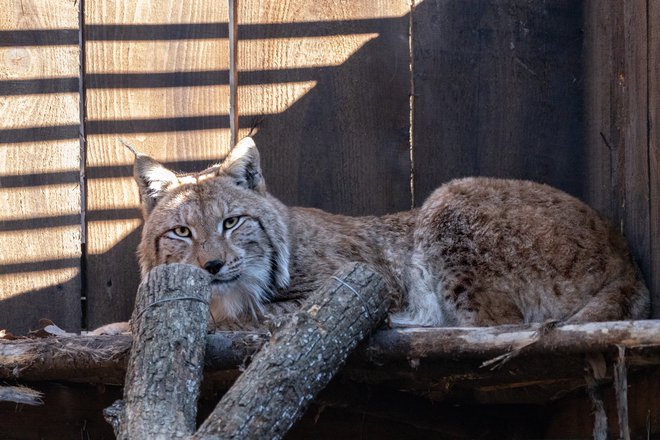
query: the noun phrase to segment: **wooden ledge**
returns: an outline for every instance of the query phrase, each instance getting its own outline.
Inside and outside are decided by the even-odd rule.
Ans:
[[[590,362],[599,372],[598,380],[607,381],[613,377],[613,363],[617,356],[617,347],[624,347],[631,374],[660,366],[660,320],[643,320],[564,325],[548,329],[539,324],[480,328],[430,328],[384,329],[377,332],[352,354],[341,376],[357,382],[389,384],[397,389],[411,391],[435,400],[455,398],[487,403],[510,402],[526,403],[552,400],[584,384],[585,366]],[[0,379],[18,381],[62,380],[112,384],[122,384],[132,339],[131,335],[103,336],[76,335],[35,339],[0,340]],[[207,336],[205,371],[208,379],[221,381],[236,375],[269,338],[266,332],[218,332]],[[484,362],[513,351],[518,351],[508,362],[483,366]]]

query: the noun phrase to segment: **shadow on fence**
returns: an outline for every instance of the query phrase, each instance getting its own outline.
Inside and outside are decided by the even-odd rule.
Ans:
[[[316,86],[286,110],[268,115],[255,137],[261,151],[266,180],[272,192],[286,203],[312,206],[348,214],[377,214],[411,208],[411,150],[425,176],[415,179],[417,204],[436,185],[449,178],[478,174],[542,180],[581,196],[583,175],[581,120],[580,86],[567,89],[561,86],[580,79],[580,42],[560,37],[554,43],[553,25],[573,36],[581,24],[580,7],[561,2],[563,10],[548,23],[539,24],[549,11],[507,11],[484,1],[472,2],[427,0],[416,7],[413,28],[426,33],[412,46],[417,72],[409,71],[408,31],[411,17],[249,25],[239,25],[239,40],[367,34],[377,34],[340,65],[239,72],[239,86],[315,80]],[[135,230],[102,255],[87,255],[82,267],[106,268],[108,273],[105,285],[83,287],[83,296],[104,295],[104,289],[118,305],[103,317],[106,322],[128,318],[139,276],[134,254],[140,231]],[[159,40],[227,38],[227,23],[158,25],[87,25],[84,34],[85,41]],[[85,89],[191,87],[228,84],[228,72],[222,69],[198,72],[142,73],[95,73],[84,76]],[[172,132],[229,128],[227,114],[211,114],[202,116],[127,120],[85,120],[85,135]],[[79,138],[79,125],[0,129],[0,143],[5,148],[19,148],[29,143]],[[40,317],[30,304],[53,301],[52,287],[1,300],[0,309],[17,316],[0,325],[22,332]],[[40,78],[0,81],[0,96],[54,93],[79,93],[79,78]],[[0,46],[79,45],[77,29],[0,32]],[[19,175],[0,175],[2,189],[79,183],[80,173],[67,171]],[[0,222],[0,231],[28,230],[80,224],[77,214]],[[81,265],[79,260],[64,260],[7,264],[0,267],[0,275]],[[504,50],[499,41],[505,33],[528,56],[541,55],[536,76],[526,72],[508,41]],[[131,166],[105,166],[86,169],[88,180],[132,176]],[[137,209],[87,211],[87,221],[134,219],[140,216]],[[530,160],[499,161],[494,166],[478,159],[512,154],[530,154],[547,171],[539,176],[539,167],[529,167]],[[424,113],[412,114],[416,129],[411,142],[409,100],[411,77],[415,82],[415,100]],[[515,73],[510,96],[489,94],[504,76]],[[207,161],[181,161],[167,165],[185,172],[208,166]],[[542,30],[522,29],[521,13]],[[240,115],[240,127],[249,127],[256,115]],[[541,145],[538,140],[561,136],[562,144]],[[565,10],[576,12],[578,17],[561,24]],[[57,289],[80,289],[80,282],[74,281]],[[525,127],[524,133],[507,131],[507,126]],[[512,109],[512,114],[502,115],[497,104]],[[489,114],[478,107],[488,98]],[[504,131],[484,133],[481,128]]]

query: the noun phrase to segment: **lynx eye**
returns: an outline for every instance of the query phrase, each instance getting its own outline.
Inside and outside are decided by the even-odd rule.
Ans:
[[[227,218],[223,221],[223,229],[226,230],[232,229],[238,225],[240,219],[239,215],[235,217],[231,217]]]
[[[190,229],[187,227],[183,226],[179,226],[175,228],[172,231],[176,236],[184,238],[188,238],[192,236]]]

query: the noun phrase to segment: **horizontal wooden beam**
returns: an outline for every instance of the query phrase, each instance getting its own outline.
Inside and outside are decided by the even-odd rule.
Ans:
[[[445,398],[449,383],[455,392],[464,393],[466,386],[477,400],[490,401],[484,396],[507,391],[513,401],[526,392],[534,402],[552,398],[550,390],[536,397],[528,392],[532,388],[544,389],[552,384],[554,392],[582,385],[586,358],[604,354],[606,377],[612,378],[611,360],[616,358],[618,345],[626,349],[627,363],[632,369],[660,366],[660,320],[647,320],[564,325],[549,329],[539,324],[480,328],[430,328],[386,329],[378,331],[349,358],[344,374],[352,380],[376,383],[389,383],[400,389],[407,389],[437,400]],[[43,380],[71,380],[98,383],[122,384],[132,339],[130,335],[108,336],[81,336],[36,339],[0,340],[0,380],[38,381]],[[227,380],[227,371],[235,378],[236,370],[248,364],[251,358],[271,336],[264,332],[218,332],[207,336],[205,372],[211,379]],[[519,350],[519,358],[495,371],[481,366],[484,362],[512,351]],[[520,393],[512,395],[512,390]]]
[[[644,346],[660,346],[660,320],[646,320],[642,321],[624,321],[602,322],[558,326],[554,327],[545,324],[513,325],[479,328],[425,328],[393,329],[377,332],[370,340],[364,351],[374,359],[457,358],[486,359],[503,355],[512,350],[524,347],[525,354],[574,353],[589,353],[606,351],[614,346],[632,348]]]

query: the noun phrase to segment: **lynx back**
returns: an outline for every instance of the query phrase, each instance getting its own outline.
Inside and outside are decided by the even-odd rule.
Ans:
[[[212,274],[214,297],[212,315],[217,322],[259,321],[265,305],[275,300],[305,297],[348,261],[368,262],[385,277],[399,304],[392,317],[394,325],[488,325],[542,321],[550,319],[570,322],[642,318],[649,314],[649,293],[622,237],[600,215],[575,198],[548,186],[525,181],[478,178],[457,179],[442,186],[419,209],[380,217],[349,217],[330,214],[316,209],[287,207],[267,192],[257,150],[252,138],[243,139],[222,163],[195,174],[177,175],[147,156],[137,155],[134,175],[139,185],[145,221],[138,253],[143,276],[156,265],[177,262],[197,265]]]

